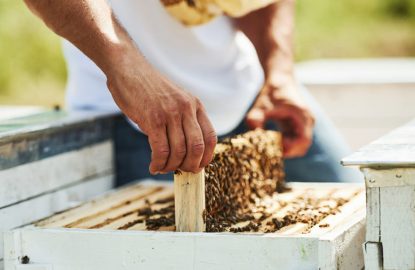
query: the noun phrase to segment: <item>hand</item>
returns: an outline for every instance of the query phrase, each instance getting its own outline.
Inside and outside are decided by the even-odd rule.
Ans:
[[[152,152],[151,164],[149,169],[152,174],[165,173],[179,169],[183,171],[196,173],[209,164],[213,155],[214,149],[217,142],[217,137],[214,129],[201,102],[195,97],[176,86],[162,76],[147,63],[143,69],[143,63],[137,67],[136,61],[132,64],[124,64],[122,70],[114,71],[108,78],[108,86],[118,106],[131,120],[135,122],[148,137]]]
[[[277,87],[272,85],[266,84],[260,93],[253,107],[248,113],[246,118],[249,128],[264,128],[266,122],[270,120],[275,121],[281,129],[283,134],[283,142],[284,156],[290,158],[304,156],[307,152],[312,143],[312,139],[314,123],[314,118],[312,114],[306,106],[299,95],[295,81],[292,79],[281,87]]]

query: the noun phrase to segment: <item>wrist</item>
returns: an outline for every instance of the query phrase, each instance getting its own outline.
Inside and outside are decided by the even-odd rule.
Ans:
[[[283,72],[280,71],[269,74],[265,78],[265,80],[264,85],[270,87],[277,89],[279,89],[287,87],[287,85],[291,85],[295,83],[295,77],[293,72]]]
[[[117,78],[128,77],[130,73],[134,72],[135,74],[139,69],[146,70],[144,66],[148,64],[135,45],[132,40],[128,38],[120,41],[120,42],[108,45],[105,51],[105,62],[103,65],[102,69],[106,76],[108,80],[114,80]]]

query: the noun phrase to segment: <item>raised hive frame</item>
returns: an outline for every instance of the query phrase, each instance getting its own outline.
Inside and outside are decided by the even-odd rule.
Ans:
[[[359,166],[365,176],[367,203],[367,210],[366,241],[363,246],[366,270],[381,269],[387,270],[398,269],[415,269],[415,213],[414,209],[415,195],[415,120],[375,141],[342,161],[345,166]]]
[[[282,142],[282,137],[280,132],[257,129],[224,140],[216,146],[213,160],[204,170],[196,174],[177,171],[174,176],[176,229],[180,232],[217,232],[223,230],[223,226],[231,220],[242,220],[253,206],[254,201],[273,194],[284,189],[284,176]]]
[[[8,232],[5,236],[5,270],[24,269],[43,269],[66,270],[96,269],[107,270],[117,269],[121,266],[125,269],[196,269],[200,270],[209,269],[276,269],[362,269],[363,259],[360,247],[364,239],[364,194],[361,193],[338,214],[327,218],[323,223],[330,223],[329,227],[315,227],[308,233],[303,233],[293,226],[284,231],[275,233],[191,233],[168,231],[137,231],[138,227],[127,230],[115,230],[110,226],[97,229],[62,228],[64,219],[80,220],[85,223],[89,219],[83,219],[84,214],[98,218],[94,211],[98,213],[112,208],[111,204],[117,200],[128,200],[129,195],[137,197],[137,186],[133,186],[111,193],[105,197],[77,208],[54,216],[38,224],[38,227],[32,226]],[[292,183],[293,189],[312,189],[320,190],[336,188],[341,190],[363,188],[356,184],[334,184]],[[173,194],[172,186],[168,185],[153,194],[153,199],[164,198]],[[24,255],[29,257],[31,264],[20,264]],[[154,189],[154,183],[144,184],[146,188]],[[99,218],[104,221],[110,217],[105,215]],[[141,200],[149,199],[149,196],[142,196]]]

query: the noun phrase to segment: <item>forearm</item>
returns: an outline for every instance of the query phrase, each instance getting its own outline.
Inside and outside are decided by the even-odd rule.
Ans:
[[[144,59],[135,47],[131,39],[115,18],[109,5],[105,0],[67,0],[63,1],[43,0],[24,0],[30,9],[44,21],[46,25],[59,35],[68,40],[76,46],[100,67],[107,76],[128,59],[135,58],[135,60],[144,62]]]
[[[288,80],[292,80],[294,63],[293,58],[293,38],[294,22],[295,0],[280,0],[279,2],[257,11],[251,13],[241,18],[236,19],[236,24],[239,29],[244,32],[254,45],[257,51],[261,63],[265,72],[266,82],[277,86],[283,84]]]

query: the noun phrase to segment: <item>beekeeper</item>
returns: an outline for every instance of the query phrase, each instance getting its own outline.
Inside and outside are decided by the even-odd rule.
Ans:
[[[116,125],[117,168],[119,184],[135,179],[146,178],[153,174],[162,174],[179,169],[196,173],[210,162],[218,136],[244,132],[249,128],[279,128],[284,134],[284,153],[287,158],[286,171],[288,180],[317,181],[353,181],[357,178],[353,171],[341,168],[338,161],[347,151],[345,144],[313,99],[297,82],[294,76],[292,37],[293,39],[294,0],[180,0],[82,0],[49,1],[45,0],[25,0],[30,9],[36,14],[54,31],[68,41],[64,43],[64,51],[68,66],[67,107],[72,110],[122,111],[132,123],[120,122]],[[137,125],[141,132],[131,126]]]

